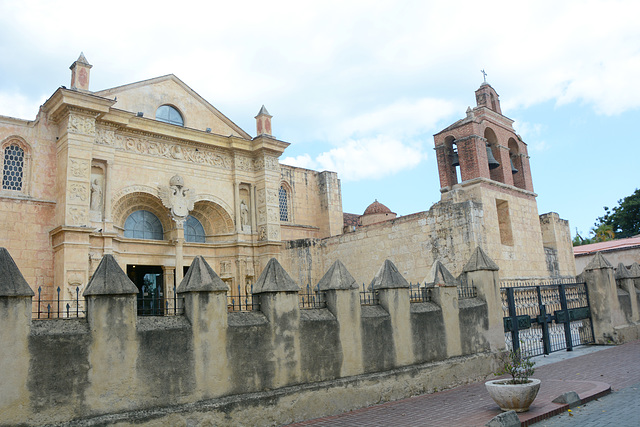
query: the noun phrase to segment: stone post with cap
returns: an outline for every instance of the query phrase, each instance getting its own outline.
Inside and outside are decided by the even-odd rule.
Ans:
[[[410,285],[390,260],[385,260],[382,266],[372,281],[370,285],[371,290],[378,291],[380,305],[389,313],[391,321],[395,354],[396,366],[404,366],[412,364],[414,360],[409,293]]]
[[[92,342],[89,353],[89,386],[85,394],[85,400],[89,407],[98,412],[107,412],[128,409],[132,404],[130,397],[137,392],[137,375],[138,343],[136,329],[137,314],[136,299],[138,289],[119,266],[113,255],[107,254],[102,259],[83,293],[86,300],[87,316]]]
[[[259,297],[260,310],[268,320],[270,328],[270,338],[272,353],[263,356],[271,359],[266,361],[274,366],[274,374],[272,380],[271,388],[275,388],[298,383],[301,377],[300,313],[298,293],[300,288],[289,275],[275,258],[271,258],[253,288],[253,294]]]
[[[438,259],[434,264],[429,277],[425,278],[425,285],[431,288],[431,293],[432,301],[441,307],[445,334],[447,357],[452,357],[462,355],[460,323],[459,318],[459,307],[458,300],[457,281],[441,262]]]
[[[194,364],[197,394],[199,398],[210,398],[222,395],[229,391],[229,377],[220,373],[229,371],[226,346],[228,321],[227,306],[227,295],[228,287],[210,266],[202,256],[197,256],[193,261],[187,273],[178,287],[176,292],[184,297],[185,315],[191,324],[193,337]]]
[[[327,308],[337,319],[339,326],[339,338],[343,356],[341,370],[342,377],[360,374],[363,370],[362,338],[361,325],[361,308],[358,284],[341,261],[337,259],[321,279],[318,284],[319,291],[325,292]]]
[[[27,383],[30,362],[28,341],[31,328],[31,316],[33,291],[26,281],[6,248],[0,246],[0,375],[2,379],[0,389],[0,411],[3,421],[18,424],[24,422],[25,417],[22,411],[30,405]]]

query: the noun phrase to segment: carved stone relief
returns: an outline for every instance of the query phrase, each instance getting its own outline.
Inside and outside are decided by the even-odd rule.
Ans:
[[[257,204],[262,205],[264,205],[266,201],[266,190],[264,189],[258,189],[257,192]]]
[[[72,177],[85,178],[88,174],[89,164],[87,160],[78,159],[70,158],[70,168]]]
[[[259,235],[258,239],[259,241],[263,241],[267,240],[267,227],[265,226],[261,226],[259,229]]]
[[[258,223],[262,224],[266,222],[267,222],[267,208],[263,207],[259,207],[257,213],[258,211]]]
[[[279,204],[278,195],[278,191],[274,189],[267,189],[267,204],[273,205],[277,205]]]
[[[223,276],[227,277],[232,275],[232,262],[227,260],[228,261],[221,261],[220,264],[220,275]]]
[[[90,117],[84,117],[73,114],[69,116],[68,127],[68,132],[71,133],[78,134],[95,135],[95,119]]]
[[[278,208],[272,207],[268,207],[268,222],[273,223],[277,223],[279,220],[279,212]]]
[[[69,225],[76,225],[80,226],[87,225],[88,219],[88,213],[85,207],[70,207],[68,211],[71,224]]]
[[[176,143],[159,141],[144,138],[114,134],[107,130],[99,130],[96,139],[97,144],[112,146],[117,149],[134,153],[153,156],[185,161],[200,164],[204,164],[225,169],[232,169],[232,159],[228,155],[200,148],[195,148],[182,146]]]
[[[69,197],[69,201],[82,201],[82,202],[87,200],[89,196],[89,189],[87,185],[82,183],[71,182],[73,183],[69,183],[68,192]]]

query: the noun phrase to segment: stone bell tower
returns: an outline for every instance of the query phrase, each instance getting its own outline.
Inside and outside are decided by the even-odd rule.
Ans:
[[[498,94],[492,86],[486,81],[475,91],[477,107],[467,109],[466,116],[434,136],[439,174],[442,192],[446,192],[454,185],[482,178],[533,192],[533,188],[526,143],[515,132],[512,126],[513,121],[502,114]]]

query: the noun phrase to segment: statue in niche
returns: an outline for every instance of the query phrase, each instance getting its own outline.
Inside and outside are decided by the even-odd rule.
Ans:
[[[249,224],[249,210],[244,200],[242,200],[240,205],[241,221],[243,231],[248,228]]]
[[[184,221],[188,215],[189,211],[193,210],[196,196],[192,190],[185,187],[184,180],[181,176],[175,175],[170,180],[169,187],[163,186],[159,186],[159,196],[164,206],[170,209],[174,220],[177,222]]]
[[[93,211],[100,211],[102,204],[102,188],[98,178],[92,180],[91,185],[90,208]]]

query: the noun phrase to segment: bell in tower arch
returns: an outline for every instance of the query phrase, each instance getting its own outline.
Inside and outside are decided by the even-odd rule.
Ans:
[[[492,170],[498,168],[500,165],[498,161],[495,158],[492,153],[491,147],[488,144],[486,147],[488,161],[489,169]]]

